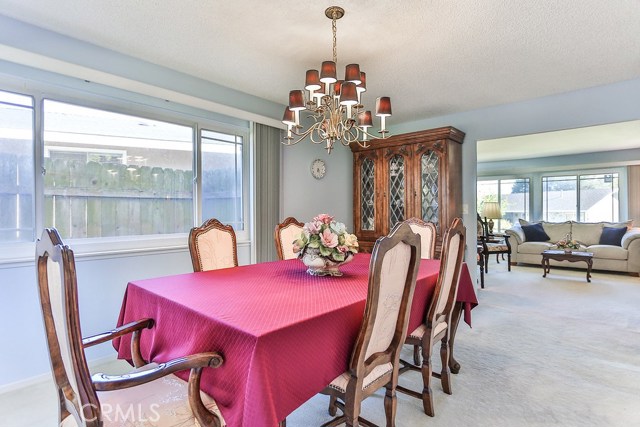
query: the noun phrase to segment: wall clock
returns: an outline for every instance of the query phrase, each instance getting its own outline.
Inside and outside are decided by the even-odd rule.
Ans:
[[[324,160],[320,159],[317,159],[312,162],[311,167],[311,173],[313,177],[317,179],[321,179],[325,176],[326,172],[326,165]]]

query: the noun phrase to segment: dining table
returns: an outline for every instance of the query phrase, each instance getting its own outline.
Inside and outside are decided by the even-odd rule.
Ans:
[[[346,370],[363,317],[368,289],[370,254],[361,253],[354,256],[353,261],[340,267],[343,276],[313,276],[306,273],[306,267],[297,259],[261,263],[224,269],[175,275],[128,282],[118,321],[119,326],[141,318],[155,319],[155,326],[141,334],[140,351],[145,360],[161,363],[179,357],[200,352],[217,351],[224,357],[224,363],[218,369],[203,369],[201,389],[215,399],[228,426],[273,427]],[[408,329],[412,331],[423,322],[436,285],[440,264],[439,260],[421,260],[411,310]],[[453,357],[453,347],[457,325],[461,315],[471,327],[471,310],[478,303],[467,266],[463,263],[452,322],[450,367],[454,373],[461,367]],[[120,359],[131,360],[130,337],[124,337],[113,342]],[[189,372],[179,372],[179,376],[187,380]]]

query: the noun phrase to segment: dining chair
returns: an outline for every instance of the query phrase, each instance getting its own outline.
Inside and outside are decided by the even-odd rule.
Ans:
[[[412,231],[408,224],[398,223],[388,236],[379,238],[374,245],[369,268],[368,292],[363,319],[348,366],[348,370],[333,380],[322,392],[330,396],[329,414],[335,416],[338,408],[342,411],[342,415],[322,425],[331,427],[345,422],[347,426],[374,425],[360,417],[361,402],[382,387],[386,387],[384,404],[387,426],[394,426],[397,401],[395,390],[398,377],[400,351],[406,335],[410,310],[420,261],[420,237]]]
[[[237,253],[236,238],[234,230],[231,225],[224,225],[218,220],[213,218],[204,222],[201,226],[192,228],[189,234],[189,248],[193,266],[194,272],[213,270],[238,266]]]
[[[443,237],[443,245],[437,282],[424,323],[408,334],[405,344],[421,347],[422,363],[410,363],[401,359],[402,368],[398,372],[402,374],[411,370],[421,372],[423,383],[423,389],[421,393],[409,389],[400,385],[396,386],[398,391],[423,400],[424,411],[427,415],[434,416],[434,411],[431,384],[431,377],[440,378],[444,392],[448,394],[452,394],[449,364],[450,348],[451,318],[457,292],[458,282],[463,260],[465,241],[465,229],[460,218],[455,218]],[[433,372],[431,361],[433,347],[437,341],[441,341],[440,354],[442,366],[440,374]]]
[[[504,234],[489,234],[488,227],[485,221],[484,222],[478,213],[477,215],[477,243],[483,247],[483,260],[484,272],[488,274],[488,262],[490,255],[495,254],[496,256],[496,260],[499,264],[499,257],[502,256],[504,260],[505,253],[508,257],[507,262],[508,271],[511,271],[511,246],[509,240],[510,235]]]
[[[274,239],[279,260],[285,260],[297,258],[297,254],[293,250],[293,242],[299,238],[303,230],[304,224],[300,222],[293,217],[287,217],[283,222],[276,225],[274,232]]]
[[[42,312],[53,375],[58,397],[60,427],[76,425],[80,427],[106,427],[128,425],[143,427],[177,425],[219,427],[224,426],[225,422],[214,400],[200,390],[200,381],[203,367],[217,368],[222,365],[223,359],[218,353],[212,352],[195,354],[158,364],[145,362],[140,352],[140,334],[143,329],[151,329],[154,325],[154,320],[149,318],[129,323],[105,333],[82,339],[78,302],[77,279],[73,251],[63,243],[56,229],[45,229],[36,245],[37,278]],[[131,348],[134,371],[124,375],[90,374],[84,352],[86,348],[118,338],[132,332]],[[188,383],[171,374],[188,369],[190,374]]]
[[[413,217],[404,221],[409,224],[414,233],[420,234],[421,238],[421,255],[422,259],[435,259],[436,236],[437,232],[436,227],[432,222],[426,222],[419,218]]]

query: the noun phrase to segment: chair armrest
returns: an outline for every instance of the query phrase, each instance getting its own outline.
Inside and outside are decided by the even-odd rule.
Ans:
[[[179,358],[163,363],[159,364],[154,368],[146,370],[134,371],[130,373],[121,375],[109,375],[102,373],[97,373],[91,376],[96,391],[109,391],[122,389],[144,384],[176,372],[188,369],[200,369],[206,367],[217,368],[223,364],[223,359],[221,355],[215,352],[209,352],[207,353],[200,353]]]
[[[632,241],[637,239],[640,238],[640,228],[636,227],[637,228],[632,228],[626,232],[623,236],[621,240],[621,245],[624,249],[628,249],[629,246]]]
[[[154,325],[154,319],[146,318],[126,324],[106,332],[85,338],[83,338],[82,343],[84,348],[88,348],[98,344],[113,340],[115,338],[137,331],[144,329],[151,329]]]
[[[140,347],[140,332],[144,329],[151,329],[155,323],[153,319],[149,318],[145,318],[121,326],[110,331],[85,338],[82,341],[83,347],[86,348],[109,341],[115,338],[132,333],[133,335],[131,341],[131,356],[135,367],[145,366],[146,362],[141,354]]]

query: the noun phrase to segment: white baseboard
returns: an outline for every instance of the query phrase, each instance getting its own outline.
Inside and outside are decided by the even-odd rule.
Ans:
[[[11,393],[21,389],[28,388],[44,384],[48,382],[51,383],[53,382],[52,372],[46,373],[3,385],[0,385],[0,396],[6,393]],[[90,370],[94,370],[102,365],[111,363],[117,360],[116,354],[106,356],[89,361],[88,362]]]

